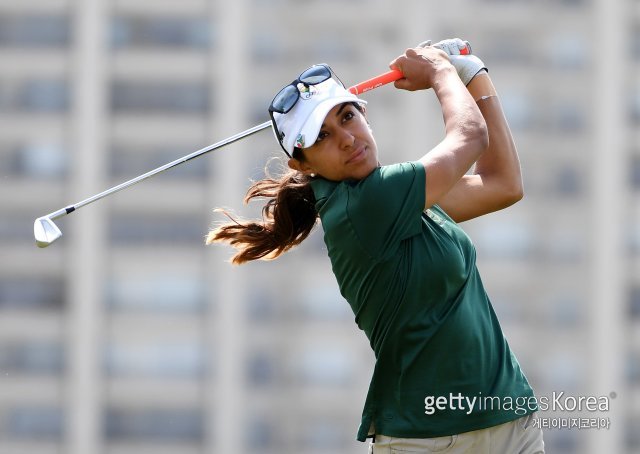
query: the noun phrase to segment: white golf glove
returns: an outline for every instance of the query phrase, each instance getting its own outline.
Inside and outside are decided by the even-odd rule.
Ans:
[[[423,47],[432,46],[442,50],[447,53],[451,62],[465,86],[469,84],[474,77],[479,73],[488,71],[482,60],[476,56],[471,54],[471,47],[469,43],[457,38],[441,40],[433,45],[430,40],[421,43],[416,47]],[[461,55],[461,50],[468,49],[468,55]]]

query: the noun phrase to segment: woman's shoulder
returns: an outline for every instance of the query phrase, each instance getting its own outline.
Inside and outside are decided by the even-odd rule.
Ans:
[[[396,163],[377,167],[366,177],[358,181],[346,181],[347,186],[356,190],[366,190],[368,189],[379,190],[389,185],[402,184],[402,181],[410,182],[414,181],[416,177],[424,173],[424,168],[420,162],[407,161],[407,162]]]
[[[377,169],[382,177],[391,177],[397,175],[410,174],[414,174],[420,172],[424,172],[424,166],[418,161],[406,161],[378,167]]]
[[[380,203],[383,199],[401,197],[415,185],[424,188],[424,168],[420,162],[409,161],[376,167],[368,176],[361,180],[346,180],[339,182],[331,181],[319,178],[311,182],[317,202],[323,205],[331,199],[334,203],[349,205],[371,202],[372,203]]]

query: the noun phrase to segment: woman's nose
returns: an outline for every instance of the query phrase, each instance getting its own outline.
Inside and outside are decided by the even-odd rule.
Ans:
[[[355,141],[355,137],[354,136],[349,130],[342,128],[340,128],[339,137],[339,141],[340,147],[344,149],[348,149],[352,147]]]

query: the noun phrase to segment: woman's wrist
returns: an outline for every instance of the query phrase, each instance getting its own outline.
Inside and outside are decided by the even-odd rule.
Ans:
[[[460,80],[456,70],[451,64],[447,63],[446,65],[443,65],[437,68],[433,77],[431,87],[436,93],[440,90],[446,87],[450,86],[451,83],[456,83]]]
[[[475,101],[477,102],[488,98],[497,96],[496,90],[489,76],[485,71],[476,75],[471,81],[468,85],[467,88]]]

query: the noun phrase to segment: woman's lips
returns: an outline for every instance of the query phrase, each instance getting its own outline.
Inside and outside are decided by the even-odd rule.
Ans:
[[[349,159],[345,163],[350,164],[357,162],[365,157],[366,146],[358,149],[350,155]]]

